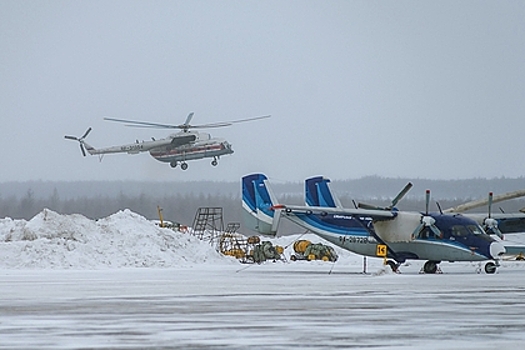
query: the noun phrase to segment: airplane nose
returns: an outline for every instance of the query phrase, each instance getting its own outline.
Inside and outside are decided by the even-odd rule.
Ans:
[[[490,246],[490,256],[491,254],[492,258],[497,259],[501,258],[502,255],[505,254],[506,250],[503,244],[502,244],[498,242],[492,242]]]

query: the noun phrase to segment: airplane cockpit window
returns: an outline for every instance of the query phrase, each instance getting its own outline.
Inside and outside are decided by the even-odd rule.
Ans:
[[[460,225],[456,225],[452,227],[452,235],[456,237],[464,237],[468,235],[469,233],[467,227]]]
[[[451,232],[452,230],[452,235],[456,237],[464,237],[469,235],[470,234],[478,235],[482,235],[485,233],[482,228],[478,225],[469,225],[465,226],[461,225],[456,225],[452,227]]]
[[[478,235],[483,234],[485,233],[482,228],[478,225],[469,225],[468,227],[474,235]]]

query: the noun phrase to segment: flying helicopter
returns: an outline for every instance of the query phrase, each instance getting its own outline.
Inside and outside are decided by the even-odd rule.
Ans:
[[[77,141],[79,142],[82,154],[86,157],[86,151],[91,155],[98,155],[101,157],[106,154],[119,153],[137,154],[143,152],[149,152],[152,157],[161,162],[169,163],[173,169],[180,163],[181,170],[186,170],[188,167],[187,161],[208,158],[212,158],[211,165],[216,167],[220,156],[231,154],[234,152],[230,143],[224,139],[212,137],[209,133],[191,131],[194,129],[203,129],[224,127],[239,123],[264,119],[269,118],[270,115],[261,116],[237,120],[219,122],[207,124],[195,125],[190,124],[195,112],[191,112],[187,117],[183,124],[176,125],[120,119],[105,117],[104,120],[123,123],[131,127],[166,129],[181,129],[178,133],[170,134],[167,138],[149,140],[122,145],[96,149],[85,141],[92,129],[90,126],[81,137],[69,136],[65,136],[66,139]]]
[[[273,236],[277,234],[281,216],[289,220],[340,247],[361,255],[375,257],[381,255],[388,259],[387,263],[395,272],[405,260],[427,260],[422,268],[424,273],[437,273],[440,261],[488,261],[484,268],[486,273],[495,273],[500,260],[507,250],[501,242],[494,239],[474,220],[460,214],[429,213],[430,190],[426,192],[426,211],[421,212],[400,211],[395,207],[412,186],[409,182],[388,207],[374,207],[364,204],[356,205],[356,209],[344,208],[329,187],[330,180],[323,177],[310,178],[305,181],[305,192],[306,206],[279,204],[270,187],[268,179],[264,174],[251,174],[242,178],[242,204],[245,214],[245,224],[262,234]]]

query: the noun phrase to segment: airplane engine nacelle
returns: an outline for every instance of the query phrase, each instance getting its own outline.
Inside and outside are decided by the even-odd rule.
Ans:
[[[407,242],[413,240],[412,234],[421,222],[421,214],[408,212],[398,212],[396,217],[392,220],[378,221],[374,222],[374,228],[378,236],[385,242]]]

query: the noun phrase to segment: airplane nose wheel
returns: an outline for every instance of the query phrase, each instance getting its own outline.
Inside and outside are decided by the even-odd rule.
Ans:
[[[212,166],[217,166],[218,164],[218,162],[216,158],[215,157],[211,163]]]
[[[494,274],[496,272],[497,268],[496,264],[492,262],[487,262],[484,268],[484,269],[487,274]]]

